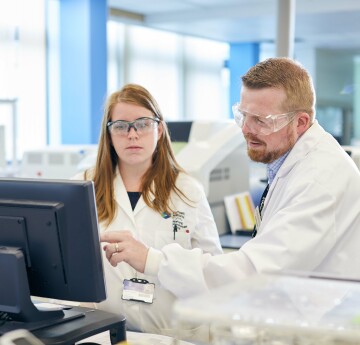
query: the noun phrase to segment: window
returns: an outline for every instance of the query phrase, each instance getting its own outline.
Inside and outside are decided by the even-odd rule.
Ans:
[[[204,39],[188,37],[168,32],[137,26],[131,26],[116,22],[111,20],[108,24],[108,91],[112,92],[127,83],[137,83],[147,88],[158,101],[166,120],[193,119],[223,119],[228,118],[228,76],[224,71],[224,61],[228,58],[229,50],[228,44]]]
[[[0,102],[0,125],[4,125],[5,141],[5,154],[7,160],[13,160],[14,152],[19,160],[22,156],[24,149],[42,146],[46,145],[46,117],[45,46],[45,0],[30,1],[26,0],[12,0],[1,6],[0,13],[0,99],[4,102]],[[15,101],[17,112],[13,112],[12,105]],[[16,119],[15,128],[13,126]],[[36,136],[32,135],[37,132]]]

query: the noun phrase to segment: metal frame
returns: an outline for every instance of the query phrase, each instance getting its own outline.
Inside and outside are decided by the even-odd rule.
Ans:
[[[12,133],[13,137],[12,144],[13,148],[12,149],[12,166],[15,171],[17,164],[17,104],[18,100],[17,98],[9,99],[1,99],[0,97],[0,104],[6,104],[11,105],[12,109]]]

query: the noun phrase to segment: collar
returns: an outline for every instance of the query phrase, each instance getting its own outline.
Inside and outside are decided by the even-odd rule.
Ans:
[[[301,160],[321,142],[322,140],[328,140],[324,138],[331,136],[330,134],[326,132],[319,124],[316,119],[309,129],[298,139],[293,148],[283,156],[277,160],[269,164],[267,168],[267,172],[270,184],[276,176],[279,177],[286,175],[293,167],[299,160]],[[270,166],[272,169],[272,179],[270,178],[269,171]],[[276,164],[278,160],[282,160],[278,166],[276,170]],[[275,164],[275,168],[271,167]]]
[[[290,150],[283,155],[274,161],[268,164],[267,166],[267,170],[268,184],[270,185],[273,181],[277,173],[290,152]]]

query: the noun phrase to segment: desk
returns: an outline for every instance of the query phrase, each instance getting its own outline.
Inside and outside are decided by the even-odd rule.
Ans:
[[[28,325],[27,323],[13,322],[8,322],[0,327],[0,334],[12,329],[21,328],[28,329],[46,345],[72,345],[86,338],[106,331],[109,340],[109,344],[115,344],[126,339],[125,322],[125,317],[100,310],[96,310],[88,308],[75,307],[70,310],[64,310],[65,315],[69,312],[81,312],[85,316],[68,321],[49,326],[44,328],[34,329],[33,325]]]

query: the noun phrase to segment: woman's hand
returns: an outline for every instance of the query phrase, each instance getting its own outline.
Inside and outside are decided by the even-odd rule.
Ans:
[[[143,273],[145,269],[146,261],[148,252],[148,248],[142,243],[135,239],[129,231],[106,231],[100,235],[101,242],[106,242],[103,248],[106,254],[106,256],[112,266],[116,267],[118,263],[123,262],[127,263],[139,272]]]

